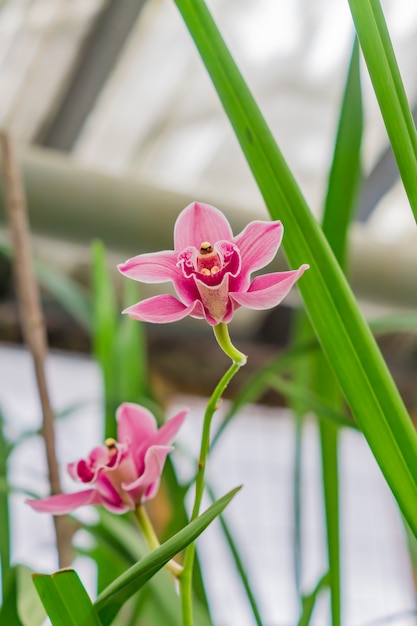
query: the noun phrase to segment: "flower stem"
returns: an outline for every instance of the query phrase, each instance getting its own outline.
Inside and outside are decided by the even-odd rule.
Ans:
[[[139,527],[143,534],[150,549],[155,550],[160,547],[160,543],[147,513],[143,505],[139,505],[134,512],[135,518]],[[173,559],[166,564],[167,569],[177,578],[183,573],[183,567]]]
[[[213,328],[218,330],[219,326],[225,327],[214,333],[220,345],[224,348],[218,337],[220,334],[222,340],[227,339],[231,350],[225,352],[232,358],[233,362],[216,387],[207,405],[204,417],[200,453],[195,483],[195,498],[191,518],[192,521],[198,516],[204,491],[206,463],[210,447],[210,432],[212,419],[215,412],[219,406],[222,395],[233,377],[246,362],[246,356],[236,350],[230,342],[226,324],[220,324]],[[183,626],[192,626],[193,622],[192,611],[192,576],[195,553],[195,543],[191,543],[185,551],[184,566],[180,579],[180,589],[182,608]]]
[[[236,365],[241,366],[245,365],[247,361],[247,356],[235,348],[230,339],[227,323],[220,323],[213,327],[214,334],[217,341],[219,345],[222,349],[231,359]]]

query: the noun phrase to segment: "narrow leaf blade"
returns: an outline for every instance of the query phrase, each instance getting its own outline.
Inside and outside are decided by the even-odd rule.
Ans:
[[[104,381],[106,412],[105,429],[105,437],[116,437],[116,430],[115,411],[117,407],[117,382],[113,374],[113,361],[117,329],[117,312],[114,293],[107,266],[103,243],[95,240],[92,247],[92,271],[93,293],[93,337],[94,353],[102,371]]]
[[[240,489],[240,486],[224,496],[197,518],[150,554],[144,557],[110,585],[100,594],[95,603],[96,609],[103,625],[108,626],[126,600],[137,591],[157,572],[171,559],[199,536],[205,529],[225,508]]]
[[[299,287],[317,335],[359,426],[364,434],[413,532],[417,535],[417,436],[396,387],[342,272],[323,234],[312,215],[270,131],[223,41],[211,16],[202,0],[175,0],[201,54],[273,219],[282,219],[286,228],[284,243],[285,252],[291,266],[296,267],[306,262],[310,263],[310,270],[299,280]]]
[[[33,580],[36,588],[53,626],[102,626],[95,609],[84,587],[75,571],[70,569],[56,571],[53,575],[33,574]]]
[[[414,123],[383,13],[379,0],[348,0],[360,43],[391,144],[411,207],[417,221],[417,187],[415,183],[417,176],[417,136]]]

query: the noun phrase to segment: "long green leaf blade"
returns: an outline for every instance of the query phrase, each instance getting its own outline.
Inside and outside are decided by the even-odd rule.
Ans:
[[[117,327],[117,311],[113,286],[108,271],[104,247],[101,241],[94,241],[92,247],[92,272],[93,294],[93,339],[94,353],[102,372],[104,384],[106,413],[105,418],[105,437],[116,437],[116,425],[115,414],[118,396],[117,389],[117,379],[113,372]]]
[[[290,265],[294,267],[308,261],[311,267],[298,284],[317,335],[355,417],[369,444],[413,532],[417,535],[417,437],[395,385],[341,270],[335,259],[327,242],[311,213],[278,148],[254,100],[223,41],[211,16],[202,0],[175,0],[201,54],[273,219],[282,219],[286,227],[284,246]]]
[[[257,626],[263,626],[262,620],[256,599],[253,590],[237,545],[234,539],[233,534],[228,525],[223,515],[219,515],[219,520],[227,543],[235,564],[236,569],[246,593],[247,598],[255,621]],[[214,503],[215,498],[213,489],[206,483],[206,489],[210,498]]]
[[[33,580],[36,588],[53,626],[102,626],[95,609],[86,591],[74,570],[70,569],[56,571],[53,575],[33,574]]]
[[[224,496],[197,518],[155,550],[150,554],[144,557],[110,585],[100,594],[95,603],[96,609],[103,626],[109,625],[125,601],[137,591],[157,572],[171,559],[197,538],[205,529],[225,508],[240,489],[239,486]]]
[[[78,284],[72,279],[61,272],[53,269],[44,263],[39,261],[35,261],[35,274],[41,286],[48,291],[63,308],[89,333],[91,333],[92,327],[92,310],[90,298],[87,292]],[[0,253],[10,259],[12,253],[12,247],[9,242],[0,237]]]
[[[331,604],[332,626],[341,626],[341,587],[340,554],[339,485],[338,427],[323,419],[323,414],[319,412],[319,424],[322,470],[322,481],[327,537],[327,548],[329,567],[329,578],[331,597]],[[333,409],[340,409],[342,402],[341,395],[333,375],[322,353],[316,356],[314,374],[316,378],[315,389],[324,393],[327,401]]]
[[[319,595],[329,584],[329,575],[327,572],[319,581],[311,593],[304,596],[302,602],[302,613],[298,622],[298,626],[307,626],[310,622],[317,599]]]
[[[107,567],[103,574],[108,578],[106,586],[110,584],[117,575],[121,575],[124,571],[150,552],[142,536],[138,535],[138,529],[122,517],[113,515],[102,509],[100,513],[100,521],[96,524],[89,526],[89,530],[96,539],[97,544],[94,550],[94,559],[98,555],[109,555],[105,560],[106,565],[114,559],[115,555],[123,565],[123,569],[119,573]],[[163,569],[149,580],[147,597],[149,598],[148,602],[157,606],[161,618],[159,623],[171,626],[181,626],[181,613],[180,600],[175,588],[171,574]],[[212,626],[205,608],[196,596],[194,600],[195,620],[199,626]],[[105,588],[100,586],[99,592]]]
[[[363,126],[363,117],[359,60],[359,46],[355,38],[342,103],[332,163],[329,176],[322,223],[322,229],[340,265],[344,268],[346,252],[348,228],[354,211],[361,171],[361,162],[360,158]]]
[[[24,626],[20,618],[18,611],[18,593],[17,572],[16,568],[8,569],[7,579],[2,581],[2,604],[0,608],[0,624],[4,624],[8,626]]]
[[[23,565],[15,566],[17,593],[17,606],[19,618],[25,626],[42,626],[45,621],[46,614],[33,583],[33,571]],[[0,623],[4,623],[1,620],[0,618]],[[8,624],[9,622],[4,622]]]
[[[90,298],[86,291],[72,279],[62,273],[55,270],[43,263],[36,262],[35,265],[35,272],[40,283],[81,326],[90,334],[92,330],[93,316]]]
[[[381,6],[379,0],[348,0],[360,43],[392,147],[412,210],[417,222],[417,187],[415,183],[417,176],[417,134],[398,66]]]
[[[363,117],[358,43],[355,39],[343,97],[337,132],[333,159],[328,184],[322,225],[323,231],[340,266],[344,269],[347,245],[348,230],[355,206],[356,196],[360,174]],[[341,621],[340,531],[339,512],[339,471],[338,448],[338,428],[324,419],[325,414],[318,410],[321,451],[323,493],[324,497],[330,584],[332,625],[339,626]],[[338,384],[323,354],[319,353],[313,359],[313,384],[315,392],[327,402],[333,410],[340,411],[343,403]]]
[[[287,380],[281,377],[270,377],[270,387],[275,389],[294,402],[297,400],[300,408],[302,407],[305,414],[309,410],[313,411],[319,415],[324,421],[333,427],[342,427],[358,429],[354,422],[347,418],[340,406],[335,408],[327,397],[318,396],[317,391],[311,391],[307,389],[301,384]]]
[[[128,402],[144,403],[144,399],[149,395],[147,388],[147,368],[146,339],[143,324],[124,315],[120,317],[116,336],[115,349],[115,366],[113,370],[113,376],[118,378],[118,394],[121,401]],[[125,308],[138,300],[137,285],[134,281],[124,281],[125,297]]]

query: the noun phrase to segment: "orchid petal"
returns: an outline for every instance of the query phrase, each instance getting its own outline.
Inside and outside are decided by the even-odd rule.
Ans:
[[[262,268],[271,262],[274,258],[280,245],[283,235],[284,228],[280,222],[253,221],[247,225],[243,231],[234,238],[234,243],[238,246],[241,258],[242,272],[230,285],[232,291],[246,290],[250,274],[255,271]]]
[[[141,434],[133,432],[134,428],[134,423],[131,435],[132,444],[129,446],[132,459],[136,467],[136,476],[143,474],[145,462],[146,453],[149,448],[158,445],[169,445],[175,437],[178,431],[181,426],[188,411],[182,411],[157,430],[156,425],[151,432]],[[143,407],[137,407],[144,411]]]
[[[197,202],[193,202],[184,209],[177,218],[174,229],[174,249],[179,252],[190,246],[194,246],[199,249],[202,242],[208,241],[213,244],[220,240],[232,240],[233,236],[230,224],[224,215],[219,210],[212,206],[204,203]]]
[[[196,285],[194,277],[190,279],[184,278],[181,270],[181,276],[177,276],[174,282],[175,291],[179,298],[186,306],[190,305],[200,298],[198,289]]]
[[[189,410],[183,410],[163,425],[154,435],[148,445],[168,445],[172,442],[180,428]]]
[[[135,506],[133,503],[131,506],[126,505],[121,499],[119,502],[115,503],[109,501],[103,500],[100,504],[106,508],[110,512],[114,514],[121,515],[129,511],[134,510]]]
[[[148,500],[151,496],[149,491],[155,482],[158,486],[167,455],[174,449],[170,446],[164,446],[156,445],[149,448],[146,452],[144,462],[144,471],[136,480],[130,483],[122,483],[122,487],[133,499],[136,502],[140,501],[146,493]],[[150,491],[154,495],[154,490]]]
[[[102,468],[106,467],[109,461],[109,449],[105,445],[96,447],[92,450],[86,459],[81,459],[67,465],[67,470],[73,480],[78,482],[89,483],[95,482],[98,473]]]
[[[157,431],[157,425],[156,420],[152,413],[145,408],[136,404],[126,402],[119,406],[116,413],[116,417],[118,424],[118,441],[128,444],[130,450],[138,447],[154,435]]]
[[[158,323],[167,323],[177,321],[182,319],[189,315],[200,319],[204,317],[204,311],[201,302],[197,300],[188,306],[183,304],[172,295],[164,294],[147,299],[127,308],[122,312],[127,314],[132,318],[147,322]]]
[[[229,294],[230,298],[239,305],[258,310],[267,309],[278,305],[289,292],[295,283],[309,266],[304,264],[297,270],[262,275],[254,279],[247,292],[235,292]]]
[[[178,274],[179,270],[176,265],[178,253],[172,251],[164,251],[160,252],[139,255],[129,259],[124,263],[118,265],[118,270],[123,274],[133,279],[146,283],[162,283],[174,280]]]
[[[55,515],[61,515],[70,513],[80,506],[103,504],[100,494],[94,489],[82,491],[69,494],[62,494],[54,495],[44,499],[34,500],[26,500],[26,503],[30,505],[33,509],[39,512],[46,512]]]
[[[100,496],[100,504],[106,507],[109,511],[122,513],[128,510],[134,510],[135,505],[129,494],[125,494],[123,499],[111,478],[111,472],[102,472],[98,477],[96,483],[96,488],[97,492]]]

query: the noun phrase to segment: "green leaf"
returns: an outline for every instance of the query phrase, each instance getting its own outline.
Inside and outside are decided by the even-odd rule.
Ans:
[[[324,589],[328,587],[329,583],[329,575],[327,572],[319,581],[316,586],[311,593],[303,596],[302,601],[302,613],[298,622],[298,626],[307,626],[310,622],[313,612],[316,601],[319,595]]]
[[[50,267],[42,263],[35,262],[35,273],[42,287],[48,291],[62,307],[67,312],[90,334],[92,330],[93,320],[91,301],[88,293],[83,288],[70,278],[61,272],[57,272]]]
[[[354,211],[361,172],[361,164],[360,160],[363,124],[363,118],[359,60],[359,47],[356,39],[355,39],[341,107],[333,158],[329,176],[322,223],[323,231],[333,251],[341,266],[344,267],[346,253],[348,228]]]
[[[91,332],[93,322],[91,300],[87,292],[77,283],[62,272],[59,272],[42,262],[36,261],[34,265],[35,274],[40,284],[62,307],[66,311],[88,332]],[[12,252],[12,248],[9,243],[0,239],[0,253],[10,259]]]
[[[33,581],[43,604],[51,621],[53,626],[102,626],[101,622],[91,601],[84,587],[75,571],[71,569],[62,569],[51,575],[39,574],[33,574]]]
[[[301,598],[301,586],[303,566],[302,539],[302,512],[303,502],[302,498],[303,434],[305,415],[310,406],[310,402],[303,402],[302,394],[297,393],[293,395],[287,393],[288,403],[294,414],[295,424],[293,478],[293,492],[292,505],[294,530],[293,535],[294,582],[298,597]],[[292,378],[294,387],[311,388],[312,365],[311,361],[318,350],[310,350],[301,355],[294,361],[292,369]],[[314,334],[309,320],[304,310],[295,311],[292,342],[293,346],[305,345],[314,341]]]
[[[356,193],[360,176],[360,163],[363,122],[358,43],[355,39],[344,92],[338,126],[333,159],[329,179],[323,218],[323,231],[340,266],[344,269],[349,225],[355,208]],[[329,411],[340,412],[343,405],[343,401],[336,380],[322,353],[317,353],[312,361],[312,374],[313,390],[327,405],[326,412],[316,407],[319,423],[324,504],[325,511],[331,604],[332,626],[339,626],[341,622],[340,534],[339,511],[339,473],[338,450],[338,429],[326,419]]]
[[[113,558],[122,559],[125,569],[133,564],[149,552],[136,526],[132,525],[128,519],[108,513],[105,509],[100,509],[100,523],[87,527],[95,538],[100,548],[107,549]],[[164,532],[165,537],[173,535],[186,525],[188,521],[183,503],[185,495],[187,490],[178,483],[170,457],[168,457],[164,470],[164,480],[168,480],[167,489],[175,518]],[[171,625],[175,623],[176,608],[172,594],[172,584],[168,588],[160,583],[158,577],[153,577],[149,582],[151,596],[155,602],[164,607],[166,611],[171,608],[172,614],[165,622]],[[196,623],[202,626],[210,626],[211,622],[208,616],[208,609],[204,589],[202,585],[201,575],[194,579],[194,609],[196,613]],[[107,570],[102,574],[99,569],[99,579],[103,580],[104,576],[110,577],[106,584],[110,584],[118,574],[116,572]],[[172,583],[169,572],[160,572],[165,585],[168,579]],[[199,565],[196,561],[194,574],[199,573]],[[179,606],[179,596],[174,593],[176,600]],[[99,592],[104,588],[99,587]]]
[[[417,136],[414,123],[388,31],[383,12],[379,0],[348,0],[361,47],[390,141],[407,195],[416,220],[417,220],[417,187],[415,183],[417,176]]]
[[[103,626],[108,626],[125,601],[129,598],[159,571],[166,563],[198,537],[205,529],[225,508],[240,489],[240,486],[224,496],[197,518],[150,554],[144,557],[110,585],[98,596],[95,605]]]
[[[46,614],[43,606],[41,603],[33,583],[33,571],[23,565],[15,566],[17,586],[17,606],[19,616],[25,626],[41,626],[45,621]]]
[[[339,465],[338,446],[339,442],[337,426],[324,419],[324,415],[321,411],[316,414],[319,418],[320,446],[321,450],[322,480],[327,540],[327,549],[329,568],[329,581],[331,596],[331,604],[332,626],[341,626],[341,584],[340,561],[340,525],[339,502]],[[340,410],[342,403],[341,395],[331,370],[322,353],[315,357],[314,370],[315,379],[314,389],[323,392],[327,402],[334,411]]]
[[[14,568],[9,568],[7,572],[7,577],[2,579],[2,605],[0,608],[0,624],[4,624],[8,626],[24,626],[19,616],[17,607],[18,603],[18,595],[16,569]]]
[[[117,311],[113,287],[107,267],[104,247],[101,241],[94,241],[92,247],[92,271],[93,293],[93,306],[94,316],[93,335],[94,353],[101,368],[104,382],[106,411],[105,432],[105,437],[117,438],[115,412],[118,404],[117,379],[113,372],[114,364],[114,355],[117,327]]]
[[[123,571],[119,573],[107,567],[105,574],[109,579],[107,585],[111,584],[115,578],[115,574],[122,575],[126,569],[147,555],[149,551],[138,529],[126,519],[110,514],[106,511],[100,511],[100,522],[93,526],[89,526],[89,530],[93,535],[98,543],[96,553],[104,550],[108,557],[106,562],[110,563],[115,556],[123,561]],[[168,571],[162,570],[149,581],[149,599],[160,608],[159,610],[164,619],[160,622],[174,626],[181,625],[181,613],[178,595],[175,591],[172,577]]]
[[[254,592],[250,583],[250,579],[246,572],[245,567],[232,533],[223,515],[219,515],[219,519],[223,533],[235,564],[236,569],[242,584],[245,590],[248,601],[255,621],[258,626],[262,626],[262,620]],[[206,489],[212,502],[215,502],[214,490],[206,483]]]
[[[298,285],[316,333],[350,408],[402,510],[414,533],[417,534],[417,437],[401,398],[377,346],[340,268],[322,232],[311,213],[270,131],[223,41],[211,16],[202,0],[175,0],[201,54],[273,219],[282,219],[285,226],[284,249],[290,265],[294,268],[307,261],[311,267],[300,280]]]
[[[400,313],[382,317],[380,318],[369,320],[369,326],[376,335],[380,335],[393,332],[404,332],[417,333],[417,313],[413,312],[411,313]]]
[[[169,500],[171,511],[171,519],[164,532],[164,540],[177,532],[188,523],[188,518],[185,506],[185,498],[187,491],[187,486],[181,485],[176,474],[174,465],[169,455],[164,468],[163,478]],[[198,605],[197,600],[202,604],[202,609],[208,614],[209,608],[198,556],[196,555],[193,571],[194,608]]]
[[[315,413],[333,427],[344,427],[358,430],[356,424],[346,416],[342,411],[340,407],[335,408],[326,396],[319,396],[317,391],[312,391],[298,383],[294,383],[281,377],[271,377],[269,378],[270,386],[287,397],[297,401],[298,405],[304,409],[304,413],[311,411]]]
[[[133,320],[126,315],[120,315],[116,338],[115,351],[115,366],[113,370],[113,375],[118,377],[118,392],[120,400],[132,402],[143,403],[146,396],[148,395],[146,341],[143,324],[137,320]],[[126,307],[138,301],[137,284],[133,281],[124,281],[125,297],[125,303]]]

